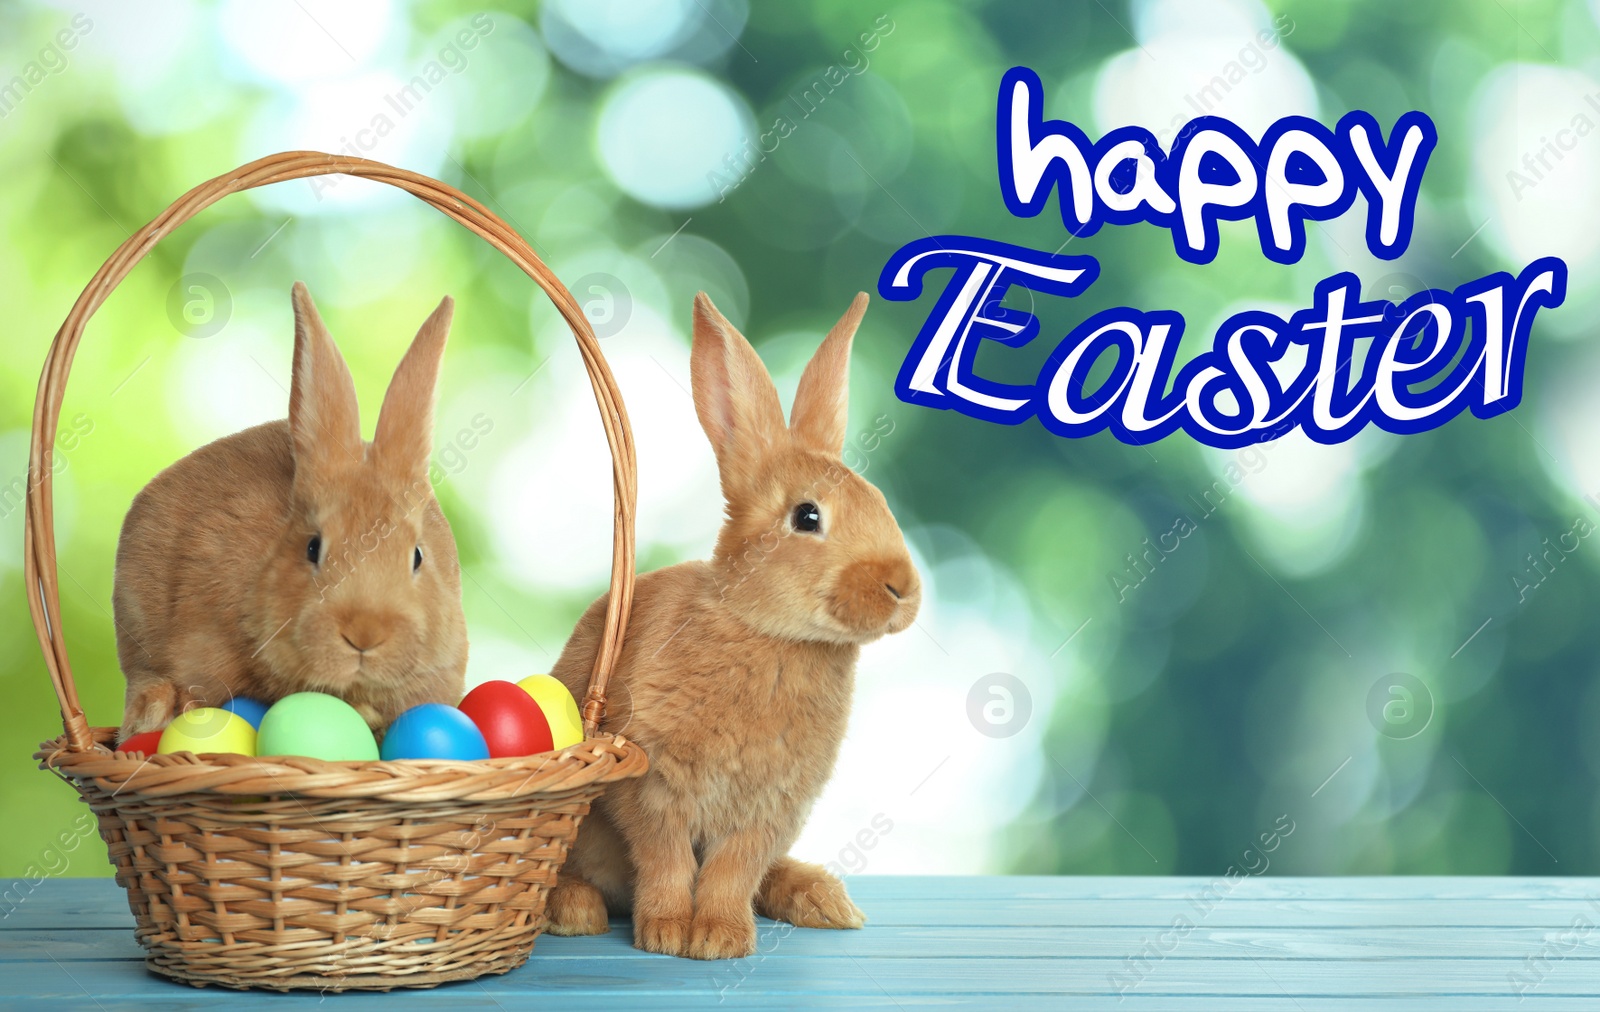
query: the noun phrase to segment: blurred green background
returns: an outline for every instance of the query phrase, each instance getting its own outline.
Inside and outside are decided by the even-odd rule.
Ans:
[[[1330,448],[1293,435],[1254,450],[1223,454],[1178,435],[1145,448],[1003,427],[895,401],[892,379],[931,302],[874,304],[856,344],[851,401],[859,467],[887,493],[929,584],[917,627],[864,652],[852,735],[798,852],[854,871],[1122,873],[1593,873],[1599,868],[1600,556],[1586,535],[1600,520],[1600,366],[1589,277],[1600,246],[1600,138],[1600,40],[1596,4],[1580,0],[1067,2],[759,3],[731,0],[470,4],[466,3],[0,4],[0,299],[6,319],[0,414],[0,652],[7,705],[0,707],[0,875],[108,874],[100,843],[75,833],[79,802],[28,757],[60,724],[26,608],[20,554],[28,430],[38,371],[53,332],[104,257],[190,186],[274,150],[307,147],[361,154],[438,176],[485,202],[527,236],[591,312],[640,437],[642,567],[707,555],[719,520],[713,463],[687,397],[689,300],[703,288],[756,343],[787,398],[819,337],[903,242],[948,231],[1055,251],[1067,238],[1056,211],[1014,220],[1000,202],[993,145],[995,92],[1005,68],[1026,63],[1045,81],[1048,112],[1096,135],[1129,122],[1160,130],[1204,110],[1259,131],[1280,115],[1427,112],[1440,128],[1408,253],[1392,264],[1371,258],[1360,237],[1364,208],[1311,229],[1306,259],[1288,268],[1262,258],[1251,222],[1228,224],[1214,265],[1183,264],[1165,231],[1109,227],[1069,248],[1101,260],[1102,278],[1078,301],[1037,300],[1043,335],[1026,349],[984,348],[977,369],[996,380],[1031,379],[1059,336],[1092,311],[1119,304],[1182,311],[1190,350],[1233,310],[1303,306],[1318,278],[1354,269],[1372,297],[1396,298],[1561,254],[1572,270],[1569,300],[1535,327],[1519,410],[1402,439],[1372,432]],[[163,242],[90,324],[69,385],[56,491],[65,634],[91,721],[116,724],[122,699],[109,608],[117,528],[131,498],[155,472],[202,442],[286,412],[292,281],[307,280],[356,375],[367,427],[404,343],[443,293],[459,301],[441,392],[438,493],[461,545],[474,681],[544,671],[607,574],[610,500],[604,446],[572,343],[533,285],[479,241],[403,193],[346,180],[287,184],[227,200]],[[1139,577],[1129,564],[1186,517],[1196,529]]]

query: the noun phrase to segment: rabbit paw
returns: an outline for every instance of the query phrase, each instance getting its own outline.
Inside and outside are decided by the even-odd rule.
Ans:
[[[727,918],[697,914],[692,923],[692,938],[686,954],[691,958],[709,960],[744,957],[754,954],[756,946],[756,930],[754,918],[747,913],[743,918]]]
[[[130,690],[127,696],[123,721],[118,738],[119,742],[142,732],[164,728],[176,716],[187,697],[174,683],[167,681],[147,682],[136,690]]]
[[[691,919],[686,917],[641,917],[636,911],[634,921],[634,946],[642,950],[676,956],[686,955],[689,942]]]
[[[549,922],[546,930],[551,934],[561,936],[592,935],[604,934],[609,931],[608,915],[602,894],[592,884],[580,878],[561,876],[552,890],[548,899]]]
[[[773,865],[756,896],[756,909],[764,916],[800,927],[858,929],[864,925],[865,916],[850,898],[842,881],[817,865],[782,858]]]

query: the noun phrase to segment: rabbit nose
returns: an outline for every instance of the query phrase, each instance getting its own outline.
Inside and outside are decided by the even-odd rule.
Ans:
[[[829,596],[829,610],[835,620],[848,629],[879,634],[886,623],[893,621],[909,621],[909,616],[914,616],[917,591],[916,575],[906,560],[891,558],[874,558],[850,563],[838,576]]]
[[[364,653],[381,645],[387,638],[380,624],[372,620],[360,619],[344,625],[340,631],[344,641],[356,651]]]
[[[347,644],[357,651],[363,653],[374,649],[382,644],[383,640],[372,637],[361,639],[356,639],[346,632],[342,637]]]
[[[920,591],[920,583],[917,573],[908,559],[900,559],[888,565],[883,573],[884,587],[891,596],[898,602],[916,598]]]

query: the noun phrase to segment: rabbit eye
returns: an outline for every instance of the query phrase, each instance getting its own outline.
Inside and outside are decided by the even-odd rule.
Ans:
[[[816,504],[809,502],[803,502],[795,508],[792,518],[792,523],[795,530],[803,532],[816,532],[820,530],[821,522],[820,510]]]
[[[413,572],[418,571],[423,561],[423,553],[420,546],[415,546],[412,560],[413,564]]]
[[[308,543],[306,552],[308,561],[315,565],[320,562],[321,550],[322,544],[320,534],[311,537]]]

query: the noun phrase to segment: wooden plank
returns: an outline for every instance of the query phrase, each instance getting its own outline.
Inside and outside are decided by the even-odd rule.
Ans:
[[[1200,925],[1166,956],[1168,960],[1213,959],[1386,961],[1428,957],[1463,959],[1521,959],[1548,950],[1574,960],[1600,960],[1600,928],[1581,935],[1541,928],[1425,927],[1358,930],[1288,927],[1265,929],[1215,929]],[[762,920],[758,943],[768,959],[849,955],[855,958],[900,957],[934,959],[980,956],[987,952],[1021,958],[1136,958],[1153,938],[1146,928],[990,927],[978,934],[967,928],[924,926],[873,926],[868,930],[844,933],[790,928]],[[0,963],[122,959],[140,961],[144,955],[129,929],[52,929],[0,937]],[[609,935],[577,938],[540,937],[534,960],[625,958],[641,955],[631,948],[631,925],[618,920]]]
[[[1600,898],[1415,899],[1403,896],[1390,899],[1281,899],[1248,895],[1241,890],[1228,893],[1191,892],[1164,899],[1135,898],[1111,900],[1052,895],[937,898],[914,896],[874,897],[877,879],[862,879],[855,895],[873,926],[1142,927],[1158,931],[1168,929],[1178,917],[1206,927],[1264,929],[1282,926],[1350,928],[1456,926],[1567,929],[1579,918],[1600,925]],[[54,927],[101,928],[133,925],[120,890],[107,880],[67,880],[44,883],[0,921],[0,938],[6,930],[35,931]]]
[[[511,1007],[531,998],[543,1007],[701,1008],[721,1000],[730,1008],[850,1007],[970,1004],[974,1007],[1241,1010],[1489,1009],[1521,1004],[1560,1010],[1600,1007],[1600,929],[1571,933],[1575,917],[1600,925],[1600,883],[1591,879],[1245,879],[1213,905],[1194,903],[1212,879],[948,879],[871,877],[851,881],[852,890],[872,919],[865,932],[802,931],[763,922],[760,956],[706,964],[639,953],[624,921],[607,937],[541,940],[529,965],[508,975],[431,991],[341,997],[348,1004],[379,1001],[422,1008]],[[121,890],[100,879],[41,882],[0,919],[0,1006],[9,1009],[96,1005],[107,1010],[151,1003],[174,1008],[323,1006],[320,995],[265,996],[179,986],[144,971]],[[1164,958],[1144,948],[1181,914],[1196,925]]]
[[[1001,895],[1018,899],[1184,899],[1214,891],[1245,899],[1323,899],[1328,900],[1421,899],[1447,900],[1552,899],[1600,899],[1600,877],[1311,877],[1256,876],[1237,879],[1230,885],[1223,877],[1086,876],[875,876],[848,877],[851,894],[874,899],[979,899]],[[20,892],[23,897],[17,908],[26,907],[33,893],[44,889],[54,901],[115,896],[114,908],[125,909],[120,888],[107,878],[64,878],[49,880],[30,889],[25,880],[0,879],[0,893]]]
[[[1019,900],[1003,897],[985,900],[874,900],[857,898],[872,926],[906,925],[988,927],[994,926],[1139,927],[1163,932],[1182,917],[1190,924],[1233,928],[1272,929],[1285,926],[1349,928],[1454,926],[1568,928],[1581,916],[1593,924],[1600,923],[1600,911],[1579,900],[1393,900],[1258,900],[1229,898],[1208,906],[1177,900]]]
[[[815,994],[870,993],[876,988],[892,996],[933,997],[950,992],[1001,995],[1047,994],[1116,996],[1121,991],[1149,994],[1296,994],[1360,997],[1494,995],[1515,996],[1507,974],[1521,967],[1521,960],[1418,959],[1360,964],[1303,960],[1275,962],[1267,972],[1256,960],[1160,962],[1136,984],[1120,984],[1112,978],[1127,969],[1122,959],[1085,959],[947,958],[931,966],[926,959],[886,958],[798,958],[782,961],[736,961],[729,966],[640,960],[649,989],[677,992],[698,987],[715,994],[757,988],[764,993]],[[1539,983],[1538,993],[1600,998],[1600,964],[1569,960],[1555,964]],[[579,990],[595,985],[594,974],[610,973],[615,982],[631,981],[618,961],[564,960],[560,977],[546,975],[541,983],[560,990],[570,979]],[[526,969],[484,984],[491,993],[527,994]]]
[[[386,996],[345,994],[319,999],[318,995],[242,995],[184,988],[185,994],[160,997],[159,1008],[187,1012],[214,1012],[219,1008],[328,1011],[330,1001],[361,1008],[498,1009],[536,1008],[543,1012],[609,1012],[603,1002],[626,999],[625,1009],[646,1008],[663,1012],[704,1012],[706,1008],[787,1010],[795,1008],[974,1009],[1110,1012],[1504,1012],[1507,1008],[1530,1009],[1534,1012],[1594,1012],[1593,999],[1552,997],[1522,1006],[1508,1005],[1505,996],[1454,996],[1436,1001],[1412,998],[1378,999],[1232,995],[1224,996],[1136,996],[1123,999],[1101,996],[1000,996],[954,994],[943,998],[896,998],[880,994],[852,996],[812,995],[766,999],[730,999],[719,1006],[715,998],[699,994],[666,994],[649,996],[646,1004],[636,995],[607,992],[540,994],[523,1005],[497,1004],[486,995],[469,993],[470,985],[456,985],[429,992],[392,992]],[[81,992],[75,996],[7,1003],[8,1012],[60,1012],[72,1000],[85,1001]],[[118,999],[107,996],[97,999],[105,1012],[150,1009],[151,999]]]
[[[1515,1005],[1517,993],[1506,975],[1518,962],[1423,959],[1366,963],[1357,968],[1343,962],[1283,961],[1267,967],[1255,962],[1199,960],[1161,963],[1135,984],[1118,984],[1111,976],[1124,970],[1120,960],[945,959],[932,968],[927,960],[896,958],[771,960],[743,967],[727,962],[714,964],[641,954],[627,960],[563,959],[559,973],[540,973],[531,965],[500,977],[481,978],[470,987],[502,1000],[562,992],[615,995],[631,1003],[665,995],[735,996],[739,997],[885,994],[898,1001],[954,995],[1159,996],[1334,997],[1372,999],[1413,996],[1453,999],[1480,996]],[[70,964],[46,963],[19,964],[26,970],[0,975],[0,1000],[10,1007],[12,998],[41,998],[68,1001],[169,997],[184,991],[126,961],[84,961]],[[1600,1003],[1600,968],[1591,963],[1555,963],[1533,993],[1540,1000],[1550,996],[1582,997]],[[450,993],[472,994],[472,989],[451,987]]]
[[[0,879],[0,940],[8,930],[32,931],[52,927],[132,927],[134,922],[128,907],[125,891],[110,878],[59,878],[33,883],[25,879]]]
[[[85,901],[66,899],[43,902],[35,898],[11,911],[0,923],[0,944],[11,931],[32,932],[58,927],[134,930],[134,919],[124,904],[120,909],[111,908],[99,899]]]
[[[36,961],[49,962],[52,958],[62,962],[89,959],[120,960],[143,960],[143,951],[135,939],[132,928],[53,928],[36,931],[0,933],[0,964]]]
[[[1204,894],[1209,886],[1240,899],[1317,899],[1338,901],[1421,899],[1474,901],[1508,899],[1600,899],[1600,877],[1343,876],[1291,877],[1268,874],[1238,879],[1229,891],[1225,877],[1105,876],[855,876],[846,880],[853,895],[873,899],[979,899],[1002,895],[1017,899],[1185,899]],[[72,901],[108,895],[117,898],[112,909],[126,911],[121,891],[110,878],[78,878],[51,879],[32,888],[47,890],[53,901]],[[25,895],[18,909],[27,907],[29,888],[24,880],[0,879],[0,895],[19,889]]]
[[[1208,886],[1237,898],[1350,900],[1398,899],[1452,899],[1473,901],[1507,899],[1600,899],[1600,877],[1345,876],[1301,877],[1277,876],[1269,874],[1237,879],[1230,891],[1224,878],[1135,876],[913,876],[879,875],[847,878],[851,895],[877,899],[954,899],[1005,896],[1018,899],[1185,899],[1204,894]]]
[[[499,1009],[504,1012],[503,1000],[486,992],[474,982],[426,990],[328,995],[311,992],[280,994],[234,991],[213,987],[195,988],[147,973],[140,964],[127,962],[58,964],[33,964],[26,974],[0,974],[0,1003],[7,1011],[93,1008],[111,1012],[121,1009],[147,1009],[153,1007],[188,1010],[247,1009],[320,1009],[327,1012],[329,1000],[370,1009],[389,1008],[400,1005],[422,1009]]]
[[[1492,903],[1457,901],[1380,902],[1376,901],[1224,901],[1204,913],[1174,901],[1021,901],[1003,899],[991,901],[892,902],[862,902],[870,927],[936,927],[986,929],[994,927],[1054,927],[1088,929],[1130,928],[1153,932],[1167,931],[1180,916],[1196,927],[1267,931],[1285,928],[1311,928],[1359,931],[1387,928],[1480,927],[1489,928],[1528,928],[1559,932],[1573,928],[1576,918],[1585,918],[1590,925],[1600,925],[1600,913],[1575,902],[1515,901]],[[132,928],[131,918],[69,908],[10,918],[6,923],[8,930],[31,932],[53,928]],[[9,933],[0,930],[0,942]]]
[[[471,984],[448,986],[434,991],[392,992],[387,995],[245,995],[184,988],[177,996],[160,995],[158,1007],[179,1012],[213,1012],[220,1008],[328,1011],[330,1002],[359,1008],[474,1009],[499,1010],[535,1008],[543,1012],[608,1012],[605,1002],[624,999],[623,1009],[646,1008],[663,1012],[704,1012],[706,1008],[741,1009],[847,1008],[1020,1010],[1110,1012],[1503,1012],[1510,1007],[1535,1012],[1594,1012],[1593,999],[1550,997],[1525,1005],[1509,1004],[1505,996],[1454,996],[1437,1000],[1410,998],[1377,999],[1235,995],[1213,996],[1132,996],[1125,999],[1103,996],[1037,996],[953,994],[938,998],[893,997],[880,994],[779,996],[772,998],[732,998],[719,1005],[716,998],[697,993],[651,995],[642,1000],[638,994],[609,992],[540,994],[519,1005],[498,1004],[487,995],[471,993]],[[61,997],[7,1003],[7,1012],[58,1012],[86,999],[81,992]],[[143,1010],[152,1007],[152,998],[96,998],[104,1012]]]

